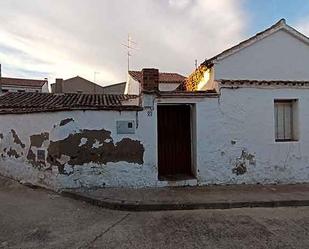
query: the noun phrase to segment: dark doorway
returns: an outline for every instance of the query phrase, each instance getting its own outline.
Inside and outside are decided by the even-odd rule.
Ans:
[[[182,180],[188,178],[193,178],[191,166],[192,162],[191,157],[191,105],[158,105],[158,162],[159,180]]]

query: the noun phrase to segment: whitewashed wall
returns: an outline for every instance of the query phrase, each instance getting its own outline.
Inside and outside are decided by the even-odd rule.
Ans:
[[[108,187],[112,186],[131,187],[186,185],[224,184],[285,183],[309,182],[309,109],[309,89],[264,89],[252,88],[226,89],[222,88],[220,98],[176,98],[155,100],[157,104],[171,104],[192,103],[196,120],[193,124],[196,135],[192,137],[195,149],[193,171],[196,176],[195,180],[172,182],[158,181],[157,160],[157,130],[156,107],[151,116],[147,109],[138,113],[138,127],[135,134],[129,135],[120,135],[116,133],[116,120],[136,120],[136,112],[98,111],[82,111],[11,115],[1,115],[0,132],[0,152],[5,155],[4,148],[12,149],[23,155],[19,158],[4,156],[0,156],[0,173],[23,181],[56,189],[67,187],[75,188],[82,187]],[[97,130],[103,129],[110,131],[114,144],[125,138],[140,141],[144,148],[143,164],[129,163],[125,161],[103,164],[88,163],[83,165],[73,167],[66,165],[65,170],[72,173],[68,175],[60,174],[56,166],[51,169],[38,169],[26,160],[26,155],[30,145],[30,135],[48,132],[50,141],[55,141],[63,139],[77,132],[82,129]],[[298,142],[275,142],[274,135],[274,102],[275,98],[298,99],[299,123],[298,121],[299,138]],[[12,130],[16,132],[20,140],[25,144],[24,148],[14,141]],[[241,164],[245,166],[245,172],[241,174],[236,174],[235,168]],[[59,127],[60,121],[71,117],[74,121]],[[43,146],[48,147],[48,140]]]
[[[176,84],[174,83],[162,83],[160,84],[159,85],[159,90],[162,91],[173,91],[177,89],[177,87],[181,84],[177,83]]]
[[[309,104],[309,89],[273,89],[241,88],[236,90],[228,89],[221,89],[221,94],[220,99],[216,100],[215,99],[199,104],[197,115],[198,135],[197,145],[198,151],[198,180],[200,184],[217,184],[260,183],[264,184],[269,183],[286,183],[309,182],[309,112],[308,108]],[[293,142],[275,142],[274,113],[274,98],[298,99],[299,123],[298,122],[299,136],[299,141]],[[247,172],[241,175],[236,175],[232,170],[241,163],[245,164]]]
[[[125,92],[123,93],[128,94],[139,95],[141,91],[140,90],[140,83],[134,79],[133,78],[128,72],[127,76],[127,80],[125,90]]]
[[[144,112],[138,112],[138,127],[135,134],[118,135],[116,131],[116,120],[132,120],[136,121],[136,112],[100,111],[73,111],[71,112],[62,112],[30,114],[10,115],[1,115],[0,134],[1,132],[0,147],[1,155],[0,174],[15,178],[22,181],[55,189],[64,188],[118,186],[143,186],[156,185],[157,180],[156,157],[156,151],[154,142],[156,133],[155,123],[148,118]],[[73,173],[69,175],[60,174],[57,167],[53,165],[52,169],[38,169],[29,163],[26,156],[30,146],[30,136],[36,134],[48,132],[50,141],[57,141],[66,138],[71,134],[78,133],[80,129],[99,130],[104,129],[111,132],[111,136],[115,144],[125,138],[140,141],[144,148],[143,164],[129,163],[124,161],[116,162],[109,162],[105,165],[90,163],[84,165],[71,167],[70,165],[66,165],[65,170]],[[10,157],[5,154],[11,148],[22,156],[18,158]],[[24,148],[14,140],[12,130],[14,130],[20,140],[25,146]],[[71,117],[75,122],[70,122],[62,126],[59,125],[61,121]],[[48,148],[49,141],[45,141],[43,147]],[[3,148],[7,148],[5,153]]]
[[[127,76],[127,81],[125,89],[125,94],[128,94],[139,95],[141,91],[141,85],[138,81],[134,80],[132,76],[129,73]],[[179,83],[160,83],[159,86],[159,90],[162,91],[173,91],[181,84]]]
[[[236,53],[219,61],[215,66],[216,75],[214,79],[257,79],[272,80],[276,79],[285,80],[309,80],[309,72],[308,68],[309,62],[309,45],[304,43],[285,31],[281,30],[268,37],[257,42],[248,47],[243,49]]]
[[[2,88],[2,90],[6,90],[10,92],[18,92],[20,90],[27,92],[39,92],[46,92],[44,87],[44,90],[44,91],[43,90],[43,88],[38,87],[40,88],[34,87],[35,88],[29,87],[17,87],[7,86],[3,85]],[[47,84],[43,85],[45,86]]]

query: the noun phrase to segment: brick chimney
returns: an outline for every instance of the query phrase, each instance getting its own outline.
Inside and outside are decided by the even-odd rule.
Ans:
[[[57,78],[55,84],[55,93],[62,93],[63,91],[63,79],[59,78]]]
[[[159,70],[154,68],[145,68],[143,69],[142,70],[142,90],[150,91],[159,90]]]

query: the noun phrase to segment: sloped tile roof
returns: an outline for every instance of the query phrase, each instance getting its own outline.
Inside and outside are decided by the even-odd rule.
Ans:
[[[124,105],[123,102],[132,99],[139,98],[135,95],[113,94],[80,94],[76,93],[68,94],[39,93],[15,93],[6,93],[0,97],[0,114],[17,113],[45,112],[52,111],[79,110],[140,110],[140,107],[136,105]]]
[[[1,84],[4,85],[16,86],[20,86],[27,87],[25,86],[32,87],[41,87],[48,82],[46,81],[48,80],[41,80],[27,79],[17,78],[1,77]]]
[[[171,73],[159,72],[159,83],[167,83],[172,84],[170,83],[175,83],[179,84],[185,81],[186,77],[183,76],[177,73]],[[136,80],[140,82],[142,81],[142,71],[129,71],[129,74]]]

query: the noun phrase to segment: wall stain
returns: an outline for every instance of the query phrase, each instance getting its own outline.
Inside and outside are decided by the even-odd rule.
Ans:
[[[131,163],[143,164],[144,148],[140,141],[132,140],[128,138],[125,138],[115,144],[114,143],[111,137],[111,132],[103,129],[101,130],[91,130],[83,129],[79,133],[71,134],[65,139],[56,141],[51,141],[48,150],[47,162],[58,167],[59,173],[65,174],[64,167],[65,163],[62,162],[61,157],[66,156],[70,158],[66,163],[72,166],[77,165],[82,165],[91,162],[101,164],[105,164],[109,162],[114,162],[125,161]],[[79,147],[82,137],[87,139],[86,143]],[[97,148],[92,146],[98,141],[98,142],[103,145]]]
[[[15,143],[19,145],[23,148],[25,148],[25,144],[23,143],[22,142],[15,131],[16,130],[11,129],[11,131],[13,136],[14,142]]]
[[[74,122],[74,119],[72,118],[69,118],[65,119],[61,121],[59,126],[63,126],[69,123],[70,122]]]
[[[254,165],[256,164],[255,159],[255,155],[248,153],[246,150],[242,150],[241,155],[240,157],[236,159],[235,167],[232,170],[233,173],[237,175],[242,175],[246,173],[249,165]]]

